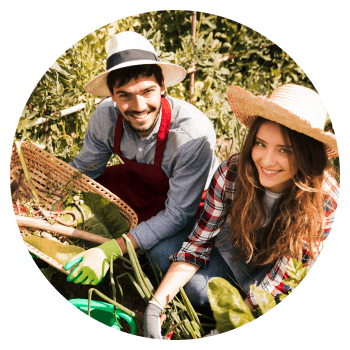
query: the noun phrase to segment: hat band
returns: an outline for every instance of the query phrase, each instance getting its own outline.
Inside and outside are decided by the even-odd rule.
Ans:
[[[138,60],[143,60],[162,61],[153,53],[148,51],[136,49],[131,49],[115,53],[108,58],[107,61],[107,70],[122,63]]]

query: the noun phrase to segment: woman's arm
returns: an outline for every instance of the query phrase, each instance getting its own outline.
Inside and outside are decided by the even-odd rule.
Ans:
[[[144,336],[149,338],[162,339],[160,323],[160,313],[164,308],[175,296],[179,291],[192,277],[197,272],[200,267],[206,267],[209,262],[210,251],[214,245],[215,237],[219,232],[227,217],[227,205],[225,200],[224,202],[226,178],[228,171],[227,162],[223,162],[214,175],[208,190],[202,213],[201,213],[192,232],[184,242],[179,253],[172,255],[169,259],[173,261],[170,267],[161,283],[147,307],[144,314]]]
[[[187,262],[173,262],[170,267],[160,285],[151,300],[156,302],[163,308],[172,300],[179,291],[179,289],[185,285],[197,271],[198,271],[199,267]]]
[[[175,296],[178,293],[179,289],[185,285],[197,271],[199,267],[186,262],[173,262],[170,267],[152,299],[150,301],[144,313],[144,336],[148,338],[158,339],[162,339],[160,313],[164,308]]]

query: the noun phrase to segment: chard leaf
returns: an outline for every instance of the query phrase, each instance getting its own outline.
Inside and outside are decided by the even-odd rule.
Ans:
[[[64,266],[68,262],[75,256],[80,253],[84,251],[84,249],[73,245],[65,245],[56,241],[46,239],[41,237],[35,236],[23,236],[23,240],[30,244],[34,247]]]
[[[220,334],[241,326],[254,320],[254,317],[240,295],[237,289],[224,279],[219,277],[214,277],[209,280],[207,287],[207,291],[213,314],[217,324],[217,329]]]
[[[264,314],[270,310],[275,306],[276,306],[276,302],[270,293],[263,289],[259,287],[252,285],[250,286],[251,292],[255,295],[258,305],[261,309],[261,313]]]
[[[89,192],[82,192],[80,197],[83,201],[83,203],[79,205],[82,209],[85,215],[85,229],[84,224],[83,216],[79,208],[74,203],[66,204],[67,202],[62,203],[60,207],[61,210],[66,210],[75,212],[77,217],[77,224],[76,228],[110,239],[114,239],[122,236],[122,234],[127,233],[129,229],[129,224],[122,216],[117,205],[98,194]],[[68,223],[73,221],[73,217],[69,214],[63,215],[62,220]],[[54,204],[51,210],[56,211],[61,200],[60,200]],[[96,244],[88,242],[90,246],[96,246]]]

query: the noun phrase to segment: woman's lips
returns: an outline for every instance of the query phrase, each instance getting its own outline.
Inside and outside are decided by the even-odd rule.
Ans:
[[[261,171],[263,174],[264,175],[268,177],[270,177],[274,176],[282,171],[283,170],[272,170],[264,169],[264,168],[260,166],[261,170]]]

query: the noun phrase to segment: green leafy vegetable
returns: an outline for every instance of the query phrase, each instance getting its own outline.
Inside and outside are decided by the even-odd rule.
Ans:
[[[208,296],[216,323],[216,329],[221,333],[237,328],[261,316],[270,310],[285,298],[291,291],[286,294],[278,294],[275,299],[268,291],[254,285],[250,285],[250,290],[253,294],[259,306],[251,312],[236,288],[223,278],[216,277],[209,280],[207,287]],[[287,267],[287,271],[290,278],[282,280],[294,289],[305,277],[307,272],[307,267],[303,267],[302,263],[294,259],[290,259]]]
[[[260,308],[262,314],[264,314],[270,310],[275,306],[276,306],[276,302],[272,295],[270,293],[263,289],[259,287],[252,285],[251,284],[250,288],[254,295]]]
[[[65,245],[56,241],[46,239],[41,237],[35,236],[23,236],[23,240],[30,244],[34,247],[61,264],[64,265],[75,256],[85,250],[84,249],[73,245]]]
[[[295,288],[305,277],[307,273],[307,266],[303,267],[302,262],[298,262],[295,258],[291,258],[288,264],[288,270],[287,272],[289,276],[289,278],[283,280],[283,282],[293,288]]]
[[[240,295],[237,289],[224,279],[219,277],[214,277],[209,280],[207,287],[207,291],[213,314],[217,324],[217,329],[220,334],[241,326],[254,320],[254,317]]]
[[[77,228],[106,238],[113,239],[120,237],[129,230],[129,224],[122,216],[117,205],[98,194],[89,192],[81,192],[80,199],[84,203],[79,204],[79,208],[74,202],[70,204],[62,203],[59,209],[75,212],[77,217]],[[62,220],[68,223],[74,220],[71,214],[66,214],[62,216]],[[51,210],[56,211],[61,200],[54,204]],[[85,226],[83,216],[81,208],[85,217]]]

